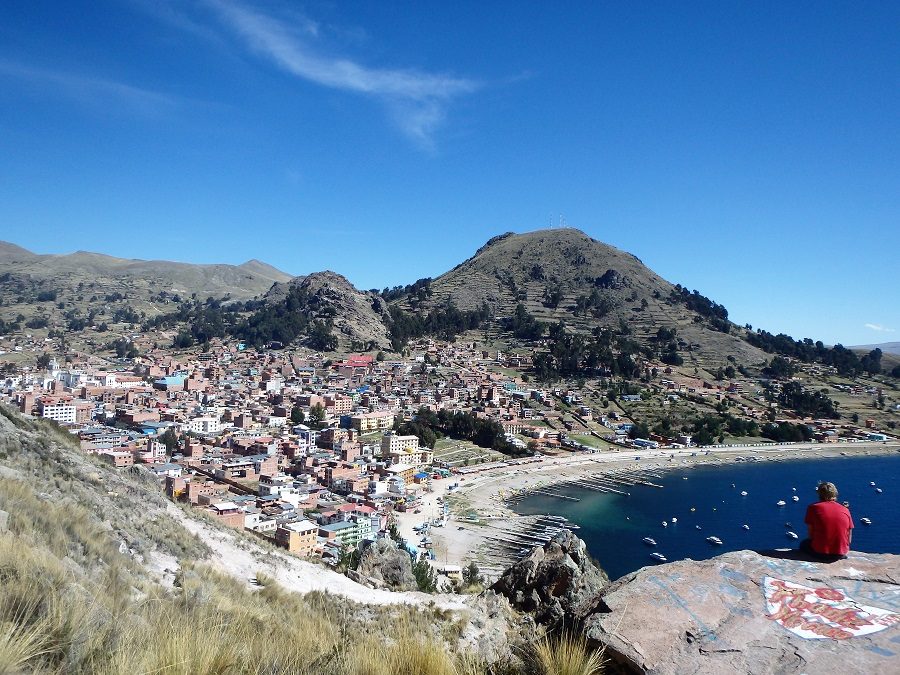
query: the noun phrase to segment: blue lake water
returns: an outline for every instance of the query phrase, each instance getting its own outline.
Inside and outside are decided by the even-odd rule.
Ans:
[[[551,514],[564,516],[581,527],[576,532],[612,580],[655,562],[649,557],[652,551],[660,552],[670,561],[687,558],[706,559],[730,550],[751,549],[796,548],[799,542],[786,536],[789,528],[802,539],[806,536],[804,517],[807,505],[817,499],[815,488],[820,481],[832,481],[839,489],[838,501],[848,501],[856,527],[853,533],[852,550],[900,554],[900,455],[785,461],[742,462],[716,466],[675,467],[658,471],[663,477],[652,482],[664,485],[662,489],[641,485],[626,488],[631,496],[607,494],[572,486],[552,489],[581,499],[577,503],[534,493],[514,507],[519,514]],[[722,546],[710,545],[705,539],[713,534],[723,540]],[[645,536],[655,539],[658,545],[652,548],[641,541]],[[859,522],[862,516],[871,519],[869,527]],[[879,494],[869,482],[884,490]],[[780,500],[787,502],[782,508],[775,504]]]

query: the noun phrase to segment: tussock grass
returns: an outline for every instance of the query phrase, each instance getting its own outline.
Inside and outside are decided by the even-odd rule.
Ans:
[[[408,607],[363,608],[319,592],[302,596],[288,592],[269,579],[259,591],[250,591],[240,582],[202,565],[188,565],[180,573],[175,593],[134,580],[121,559],[107,560],[101,572],[87,574],[83,568],[58,558],[50,548],[28,541],[26,536],[10,533],[0,537],[0,673],[19,672],[123,675],[137,673],[202,674],[243,673],[337,675],[345,673],[407,675],[457,675],[459,659],[440,635],[442,627],[430,611]]]
[[[25,479],[0,478],[0,508],[10,513],[8,533],[0,533],[0,673],[131,675],[135,674],[214,675],[240,673],[267,675],[493,675],[500,672],[457,650],[464,623],[458,614],[433,607],[359,605],[319,591],[302,595],[286,591],[270,576],[259,571],[257,588],[182,557],[175,589],[166,589],[149,580],[146,570],[121,545],[141,550],[136,538],[172,537],[175,549],[201,550],[184,528],[164,513],[153,512],[158,487],[115,472],[76,453],[71,453],[28,422],[23,422],[35,436],[17,438],[8,444]],[[571,641],[545,644],[546,663],[583,663],[588,654],[583,645],[570,657]],[[547,668],[529,672],[588,675],[598,670]],[[563,657],[551,652],[563,648]]]
[[[534,645],[534,661],[537,672],[541,675],[594,675],[603,672],[604,658],[601,650],[593,650],[589,648],[584,637],[570,632],[564,632],[557,636],[546,635]]]

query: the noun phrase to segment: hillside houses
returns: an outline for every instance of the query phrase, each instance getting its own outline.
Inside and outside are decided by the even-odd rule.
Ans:
[[[3,380],[0,399],[31,415],[52,420],[76,434],[83,450],[120,469],[142,464],[158,479],[167,497],[201,509],[227,526],[248,530],[299,555],[337,557],[342,549],[383,533],[393,510],[415,509],[432,481],[446,472],[436,465],[433,449],[420,446],[419,437],[394,433],[395,426],[413,419],[420,409],[467,413],[499,423],[509,442],[519,447],[590,449],[566,438],[577,420],[608,429],[611,442],[625,445],[630,424],[610,422],[619,419],[617,413],[595,411],[577,390],[537,388],[497,371],[499,366],[524,367],[531,356],[485,354],[470,345],[425,341],[412,345],[412,358],[380,361],[368,355],[351,355],[330,364],[314,353],[256,352],[217,342],[205,353],[175,357],[164,350],[155,350],[116,371],[109,363],[87,359],[62,366],[52,361],[42,372],[24,371]],[[643,389],[672,403],[708,394],[709,399],[741,396],[745,383],[710,384],[704,393],[702,380],[683,377],[669,369],[665,377]],[[859,434],[823,420],[810,422],[818,439],[825,441]],[[622,394],[621,402],[638,405],[645,401],[641,393]],[[651,436],[646,443],[690,442],[690,438],[666,439]],[[476,472],[491,464],[467,467],[461,464],[454,469],[462,473]],[[570,411],[564,414],[554,409],[559,401]],[[741,404],[745,415],[756,412]]]
[[[530,410],[521,405],[531,392],[504,386],[503,378],[488,371],[475,354],[459,347],[430,344],[436,359],[461,359],[470,364],[443,378],[430,377],[423,359],[379,362],[367,355],[352,356],[328,365],[315,355],[249,352],[218,343],[201,355],[176,358],[161,349],[136,360],[129,369],[115,370],[95,362],[52,364],[43,372],[25,373],[6,380],[0,398],[27,414],[53,420],[77,435],[83,450],[120,469],[141,463],[158,478],[168,498],[192,505],[230,527],[248,529],[300,555],[329,555],[383,532],[392,510],[413,508],[435,475],[433,451],[420,446],[418,438],[391,433],[396,421],[411,419],[420,408],[470,411],[480,404],[478,415],[501,421],[509,435],[523,432]]]

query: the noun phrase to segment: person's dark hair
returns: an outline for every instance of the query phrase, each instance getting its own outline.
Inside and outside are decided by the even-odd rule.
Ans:
[[[823,482],[818,485],[817,490],[819,498],[824,501],[836,500],[838,493],[836,486],[830,482]]]

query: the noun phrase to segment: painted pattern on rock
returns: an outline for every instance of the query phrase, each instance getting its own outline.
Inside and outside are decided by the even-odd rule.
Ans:
[[[888,610],[861,604],[846,594],[843,590],[829,587],[814,588],[767,576],[762,579],[768,618],[801,637],[807,639],[834,639],[841,640],[877,632],[900,623],[900,615]]]

